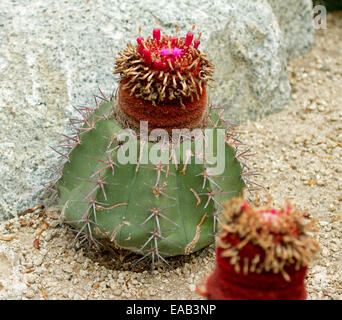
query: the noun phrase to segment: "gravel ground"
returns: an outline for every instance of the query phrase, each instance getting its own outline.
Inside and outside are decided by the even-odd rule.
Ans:
[[[295,202],[300,209],[308,211],[312,217],[319,219],[319,231],[317,235],[322,250],[312,262],[306,280],[308,299],[342,299],[342,287],[341,231],[342,223],[342,11],[328,15],[328,29],[316,32],[315,46],[309,55],[292,60],[288,69],[293,93],[293,103],[285,110],[257,122],[250,122],[240,127],[244,141],[252,146],[256,154],[250,161],[251,166],[262,173],[255,180],[266,188],[258,193],[262,200],[271,194],[276,205],[282,205],[286,199]],[[169,260],[171,267],[161,265],[151,272],[147,265],[130,265],[136,257],[124,251],[102,253],[72,243],[74,235],[66,226],[61,225],[58,209],[53,207],[24,213],[0,224],[0,299],[202,299],[195,292],[195,287],[214,267],[215,254],[213,245],[192,255]]]

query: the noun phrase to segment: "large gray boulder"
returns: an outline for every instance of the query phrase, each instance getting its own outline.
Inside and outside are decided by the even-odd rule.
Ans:
[[[314,40],[313,8],[312,1],[310,0],[288,0],[284,1],[274,0],[268,0],[277,19],[282,35],[282,43],[284,46],[287,54],[288,60],[302,55],[306,53],[310,50]]]
[[[291,0],[281,1],[277,0],[241,1],[232,1],[225,9],[225,21],[211,32],[207,44],[206,49],[217,68],[214,75],[216,81],[215,88],[211,91],[213,101],[225,105],[227,116],[238,122],[247,119],[255,120],[268,114],[280,111],[290,101],[290,87],[287,77],[287,60],[307,53],[313,44],[314,36],[314,30],[312,16],[312,0]]]
[[[98,85],[106,95],[110,95],[115,85],[112,71],[115,57],[118,51],[123,50],[127,41],[135,43],[140,24],[145,35],[150,34],[155,25],[154,20],[158,19],[163,32],[174,32],[176,25],[184,35],[196,23],[196,31],[203,31],[201,49],[207,53],[216,65],[215,86],[211,93],[212,103],[225,105],[227,115],[234,120],[255,119],[268,113],[280,110],[290,101],[290,88],[286,73],[287,58],[306,53],[313,40],[310,7],[311,1],[303,0],[276,1],[221,0],[211,1],[204,0],[174,1],[164,0],[154,1],[122,0],[108,1],[103,0],[91,1],[70,0],[66,1],[42,0],[22,1],[0,0],[0,215],[0,219],[40,203],[49,204],[53,195],[43,184],[56,176],[48,167],[59,162],[58,155],[48,148],[57,144],[61,133],[67,130],[68,118],[76,116],[76,111],[72,108],[82,105],[94,105],[93,94],[98,94]]]

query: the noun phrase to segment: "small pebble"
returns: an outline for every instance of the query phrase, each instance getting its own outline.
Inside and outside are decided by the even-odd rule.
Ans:
[[[115,289],[113,292],[114,295],[117,296],[121,296],[122,292],[120,289]]]
[[[41,266],[42,262],[43,264],[43,260],[42,256],[38,255],[40,256],[35,257],[34,264],[34,265],[38,267]]]
[[[317,109],[318,109],[319,112],[324,112],[325,111],[325,107],[321,105],[319,105]]]
[[[329,211],[332,212],[336,211],[336,207],[332,204],[330,205],[329,206]]]
[[[30,299],[34,297],[35,295],[33,291],[34,290],[27,290],[24,294],[25,297]]]
[[[342,143],[342,133],[338,135],[337,140],[338,142]]]
[[[64,265],[63,264],[62,270],[66,272],[67,273],[73,273],[73,271],[70,265],[68,264]]]
[[[60,224],[58,220],[54,220],[50,222],[50,227],[53,228],[57,228]]]
[[[324,246],[322,250],[322,254],[324,257],[328,257],[330,254],[329,250],[325,247]]]

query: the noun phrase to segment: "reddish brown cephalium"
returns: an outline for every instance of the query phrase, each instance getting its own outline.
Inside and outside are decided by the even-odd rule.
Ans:
[[[126,49],[116,61],[115,73],[120,73],[120,85],[118,97],[118,105],[119,109],[133,126],[138,127],[140,121],[149,121],[149,129],[160,128],[170,129],[175,128],[194,128],[201,123],[207,104],[206,87],[213,72],[214,66],[206,59],[206,55],[200,52],[198,48],[200,42],[199,37],[193,41],[193,33],[189,32],[186,37],[179,38],[175,36],[161,35],[159,29],[153,29],[153,38],[149,37],[146,40],[140,35],[135,46],[128,44]]]

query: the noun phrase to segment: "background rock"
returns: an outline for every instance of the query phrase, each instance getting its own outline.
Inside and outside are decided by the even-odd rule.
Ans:
[[[276,17],[282,33],[282,39],[281,44],[285,45],[288,60],[302,55],[306,53],[311,49],[314,39],[314,29],[312,15],[312,0],[288,0],[284,1],[274,0],[268,0]]]
[[[115,57],[118,51],[123,50],[127,41],[135,43],[140,24],[144,35],[151,34],[155,19],[158,19],[163,32],[174,32],[176,25],[184,35],[196,23],[196,31],[203,31],[201,49],[209,54],[216,66],[215,87],[211,94],[212,103],[225,105],[227,114],[234,120],[255,119],[268,113],[280,110],[290,101],[290,88],[286,74],[286,62],[289,56],[305,53],[312,43],[312,30],[308,0],[284,1],[289,6],[275,5],[276,1],[261,0],[256,3],[245,0],[216,1],[212,5],[205,0],[177,1],[139,1],[71,0],[65,1],[41,0],[19,1],[1,0],[0,7],[0,130],[0,219],[39,203],[50,204],[52,193],[43,185],[55,175],[48,167],[58,162],[58,156],[49,147],[58,143],[61,132],[66,132],[68,119],[77,114],[72,108],[82,105],[94,105],[93,94],[98,94],[98,85],[106,95],[110,95],[115,87],[112,71]],[[291,26],[286,23],[293,20]]]

